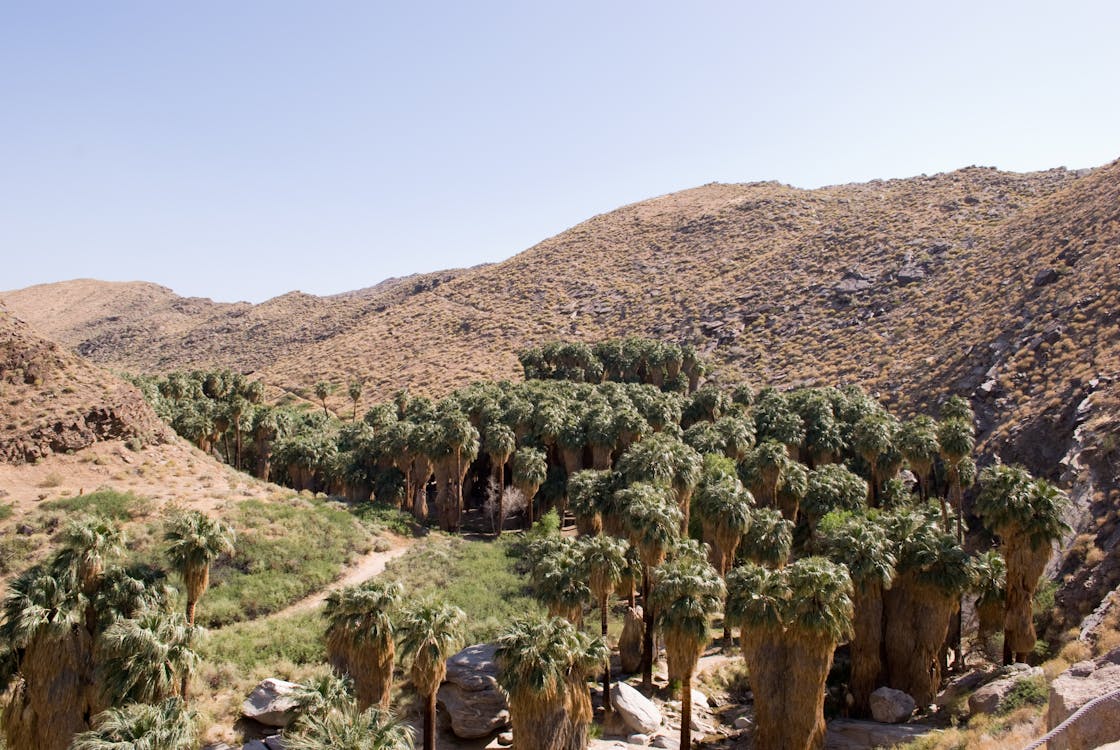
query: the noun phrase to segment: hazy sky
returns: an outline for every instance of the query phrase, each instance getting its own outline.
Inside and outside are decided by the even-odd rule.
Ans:
[[[687,2],[466,2],[102,1],[0,0],[0,290],[77,277],[156,281],[184,294],[257,301],[294,289],[325,295],[366,286],[387,277],[504,259],[580,221],[630,202],[713,181],[738,182],[773,179],[803,187],[938,172],[978,163],[1013,170],[1096,166],[1120,157],[1120,2],[951,1]]]

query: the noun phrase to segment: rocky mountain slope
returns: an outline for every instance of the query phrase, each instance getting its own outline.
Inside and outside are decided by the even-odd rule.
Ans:
[[[977,410],[984,453],[1026,463],[1036,473],[1063,479],[1075,497],[1078,554],[1063,557],[1068,613],[1090,607],[1120,581],[1116,426],[1120,418],[1116,378],[1120,364],[1118,265],[1120,261],[1120,161],[1090,171],[1013,174],[977,166],[934,176],[802,190],[778,184],[710,185],[633,204],[591,219],[500,264],[401,280],[330,299],[292,293],[256,306],[183,299],[153,285],[68,282],[0,295],[18,315],[89,357],[116,367],[146,371],[217,365],[259,372],[269,384],[303,394],[318,380],[367,379],[366,398],[385,398],[401,386],[436,396],[476,378],[518,378],[517,349],[555,338],[588,340],[633,333],[694,343],[711,358],[717,380],[791,385],[860,382],[901,410],[930,410],[951,391],[968,396]],[[345,388],[338,388],[335,407],[345,406]]]

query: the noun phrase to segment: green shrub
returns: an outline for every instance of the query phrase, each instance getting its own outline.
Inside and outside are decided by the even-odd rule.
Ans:
[[[438,598],[466,611],[468,625],[467,642],[476,643],[493,639],[513,618],[529,613],[542,611],[540,605],[529,595],[525,580],[514,571],[515,559],[507,554],[510,542],[504,537],[498,540],[468,542],[460,538],[434,534],[428,540],[417,545],[403,556],[390,562],[382,577],[401,582],[409,596]]]
[[[1049,688],[1044,676],[1036,676],[1023,679],[1015,683],[1002,702],[1000,709],[1000,713],[1009,713],[1025,706],[1037,706],[1046,704],[1048,700]]]
[[[393,506],[374,502],[362,502],[348,506],[351,513],[376,530],[385,529],[400,536],[412,536],[415,523],[413,517]]]
[[[293,498],[284,502],[242,501],[228,519],[238,533],[235,555],[216,560],[211,573],[211,588],[199,603],[198,616],[201,625],[215,627],[272,613],[322,588],[335,579],[352,555],[366,552],[371,546],[370,534],[350,513],[334,504]]]
[[[280,661],[287,661],[297,665],[322,663],[326,658],[324,639],[325,625],[318,611],[312,610],[291,615],[249,622],[238,623],[212,631],[205,637],[199,647],[200,656],[206,661],[214,663],[229,663],[246,670]]]
[[[67,514],[94,514],[118,521],[126,521],[147,514],[151,509],[151,502],[132,493],[105,489],[96,491],[89,494],[46,501],[40,504],[39,508],[48,511],[56,511]]]
[[[9,518],[13,515],[14,511],[12,504],[6,504],[0,503],[0,521],[5,520]]]

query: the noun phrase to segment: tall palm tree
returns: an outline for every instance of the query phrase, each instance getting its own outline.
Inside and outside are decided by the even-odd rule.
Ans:
[[[1006,562],[1005,587],[1005,643],[1012,656],[1024,660],[1033,649],[1037,638],[1032,619],[1032,601],[1035,590],[1051,554],[1053,542],[1059,540],[1069,529],[1061,517],[1069,501],[1063,492],[1045,480],[1036,480],[1022,467],[998,464],[984,469],[981,475],[982,489],[976,501],[976,512],[1001,539],[1003,556]]]
[[[581,561],[581,567],[587,579],[591,592],[599,607],[601,636],[608,648],[608,600],[622,581],[628,566],[626,557],[627,545],[624,541],[605,535],[585,537],[581,540],[579,550]],[[603,682],[604,710],[609,713],[612,709],[610,693],[611,675],[609,650],[604,665]]]
[[[444,603],[418,602],[405,609],[397,625],[397,633],[402,654],[411,659],[410,673],[417,693],[424,697],[424,750],[435,750],[436,722],[436,693],[446,674],[446,660],[461,648],[466,615],[460,608]]]
[[[691,680],[700,656],[710,637],[710,618],[720,610],[725,592],[724,583],[718,572],[705,560],[683,556],[667,562],[658,569],[651,599],[656,607],[658,623],[664,632],[669,679],[680,681],[682,713],[680,731],[680,748],[691,748]]]
[[[593,714],[586,678],[606,658],[607,650],[602,640],[579,631],[567,621],[560,618],[515,620],[498,639],[496,655],[499,666],[498,682],[508,696],[514,737],[519,746],[536,750],[585,750],[588,742],[588,730]]]
[[[324,615],[328,623],[326,638],[328,656],[332,665],[338,673],[348,675],[353,679],[358,706],[362,710],[376,704],[387,710],[389,704],[395,650],[392,617],[401,600],[403,589],[399,583],[371,580],[359,585],[341,588],[327,596]]]
[[[178,697],[171,697],[158,704],[132,703],[119,708],[112,708],[94,716],[93,729],[80,733],[74,737],[70,750],[193,750],[197,745],[196,723],[198,718]]]
[[[898,421],[885,412],[880,410],[866,416],[859,420],[853,427],[852,440],[852,447],[867,465],[869,473],[869,487],[868,502],[873,507],[878,507],[882,476],[879,467],[879,460],[881,456],[891,451],[898,428]]]
[[[482,433],[482,449],[490,459],[492,472],[496,479],[498,486],[498,499],[497,516],[495,531],[497,535],[501,535],[505,514],[504,502],[505,492],[505,466],[516,449],[516,439],[513,430],[499,421],[486,425]]]
[[[517,450],[513,456],[513,482],[525,498],[526,506],[526,528],[531,527],[533,520],[533,504],[535,496],[540,487],[546,481],[548,470],[547,461],[544,451],[537,448],[524,447]]]
[[[963,460],[971,455],[975,445],[973,422],[958,418],[950,418],[939,422],[937,435],[941,456],[945,463],[949,484],[950,502],[957,513],[957,541],[963,541],[963,526],[961,464]],[[948,531],[947,516],[943,502],[943,523]]]
[[[208,588],[211,563],[221,555],[233,553],[236,534],[232,528],[218,519],[213,519],[198,511],[188,511],[172,519],[165,528],[164,539],[167,544],[166,554],[172,567],[183,577],[187,595],[186,617],[190,625],[194,626],[197,603]]]
[[[630,544],[637,549],[643,567],[642,586],[644,627],[643,638],[643,689],[652,691],[654,611],[650,598],[653,570],[663,562],[668,552],[679,539],[682,514],[667,489],[639,482],[615,493],[625,511],[624,524],[628,531]]]
[[[801,504],[801,509],[807,518],[812,535],[820,518],[835,510],[855,511],[862,508],[868,494],[867,481],[840,464],[825,464],[809,472],[806,493]]]
[[[413,750],[413,736],[410,728],[386,710],[378,707],[370,707],[363,710],[355,704],[348,704],[340,707],[330,708],[320,713],[314,713],[303,716],[293,731],[285,731],[284,744],[285,750]]]
[[[728,577],[727,616],[740,625],[742,646],[755,698],[756,718],[754,745],[761,748],[804,748],[818,750],[824,746],[825,728],[823,709],[825,683],[836,644],[850,637],[852,616],[851,581],[845,569],[826,560],[810,557],[774,571],[749,563],[733,571]]]
[[[961,595],[971,583],[973,574],[970,559],[953,536],[940,528],[937,509],[899,511],[885,517],[883,524],[892,543],[897,573],[889,590],[884,592],[884,657],[889,686],[909,693],[919,705],[928,705],[937,692],[941,677],[940,651],[947,638],[951,621],[958,609]]]
[[[348,395],[353,404],[352,421],[356,421],[359,402],[360,402],[363,391],[364,384],[361,379],[354,379],[348,385]]]
[[[681,514],[681,534],[687,533],[691,496],[700,478],[702,467],[702,456],[694,449],[674,436],[664,433],[656,433],[630,447],[618,461],[618,470],[629,483],[639,482],[671,488]]]
[[[858,716],[870,715],[869,699],[882,669],[881,655],[883,632],[883,590],[890,585],[893,577],[895,560],[891,544],[884,531],[871,517],[853,516],[829,531],[823,545],[830,559],[847,567],[853,583],[853,634],[850,645],[851,659],[851,675],[849,688],[853,698],[853,711]]]
[[[571,540],[560,537],[563,541],[534,563],[531,570],[535,597],[545,605],[550,616],[564,617],[577,626],[582,623],[584,606],[591,601],[592,593],[585,579],[580,552]]]
[[[63,564],[72,565],[77,576],[77,583],[81,591],[87,596],[91,596],[97,588],[108,561],[124,552],[124,537],[118,525],[106,518],[98,516],[90,516],[68,523],[62,535],[59,561]]]
[[[326,403],[326,399],[330,396],[334,389],[333,385],[326,381],[320,381],[315,384],[313,389],[316,397],[320,401],[323,408],[324,415],[329,414]]]
[[[613,475],[611,471],[583,470],[570,475],[568,479],[568,491],[570,506],[575,516],[577,530],[581,536],[596,535],[602,531],[604,526],[603,512],[615,488]]]
[[[148,611],[133,619],[120,619],[108,627],[98,639],[95,652],[104,693],[109,705],[120,705],[132,702],[155,703],[177,694],[186,703],[189,678],[196,667],[199,659],[192,646],[198,630],[186,622],[182,615]]]
[[[789,557],[792,545],[793,524],[784,518],[777,509],[763,508],[751,508],[750,513],[750,520],[746,531],[740,541],[739,556],[755,564],[773,567],[782,567]]]
[[[897,447],[904,457],[917,479],[920,499],[924,504],[929,496],[928,483],[933,464],[940,452],[940,446],[937,435],[938,426],[932,418],[926,415],[921,415],[902,423],[896,437]],[[943,523],[947,523],[947,518],[943,518]]]
[[[739,465],[740,477],[763,507],[776,508],[778,503],[778,490],[787,469],[792,463],[784,444],[771,440],[766,440],[758,444]]]
[[[737,477],[734,464],[729,458],[707,454],[704,458],[704,472],[695,496],[696,511],[702,526],[704,540],[710,547],[710,561],[721,577],[725,576],[732,566],[743,536],[749,530],[753,498]],[[724,641],[730,644],[730,624],[724,619]]]

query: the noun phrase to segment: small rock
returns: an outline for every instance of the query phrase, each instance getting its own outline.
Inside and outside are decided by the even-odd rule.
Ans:
[[[899,283],[903,285],[920,282],[926,278],[926,272],[920,266],[914,265],[906,265],[897,272],[896,278]]]
[[[19,524],[16,529],[17,534],[27,536],[34,534],[34,528],[27,524]]]
[[[301,687],[297,684],[273,678],[269,678],[262,681],[251,693],[243,703],[242,712],[244,716],[265,725],[282,728],[287,726],[296,716],[298,709],[298,702],[294,696],[295,691]]]
[[[703,693],[695,689],[691,689],[691,699],[693,706],[700,707],[704,709],[709,709],[711,706],[709,698]]]
[[[679,741],[675,738],[664,735],[656,735],[651,739],[650,746],[656,748],[661,748],[665,750],[679,750]]]
[[[884,686],[877,689],[871,694],[869,702],[873,718],[878,722],[891,724],[904,722],[911,716],[916,706],[914,699],[905,692]]]
[[[625,683],[619,682],[612,686],[611,690],[612,704],[616,712],[630,729],[636,732],[649,734],[655,731],[661,726],[662,720],[661,712],[656,705],[637,690]]]
[[[752,725],[750,719],[744,716],[740,716],[734,720],[733,725],[735,729],[743,730],[748,728]]]
[[[627,737],[627,744],[641,746],[647,746],[649,743],[649,735],[637,733]]]
[[[497,740],[498,744],[502,746],[511,746],[513,743],[513,737],[512,732],[503,732],[498,735]]]
[[[1037,273],[1034,279],[1034,286],[1039,287],[1055,283],[1059,278],[1059,274],[1055,268],[1048,268],[1042,270]]]
[[[283,739],[281,735],[272,735],[264,739],[265,744],[269,750],[284,750],[285,747]]]
[[[1017,664],[1009,667],[1011,674],[991,682],[981,687],[970,696],[968,702],[970,713],[975,714],[991,714],[997,712],[1005,699],[1015,686],[1022,680],[1037,677],[1041,677],[1043,673],[1040,667],[1032,667]]]
[[[242,746],[241,750],[268,750],[268,746],[263,741],[258,739],[254,739]]]

